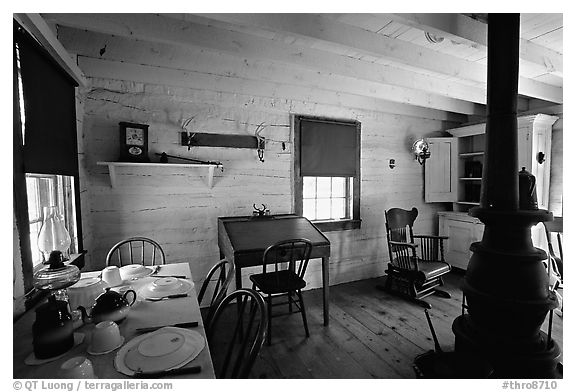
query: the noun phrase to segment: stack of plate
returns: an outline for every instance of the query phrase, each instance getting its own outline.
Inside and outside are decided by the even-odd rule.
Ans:
[[[159,278],[154,280],[147,284],[139,291],[138,295],[139,297],[148,299],[161,298],[174,295],[186,294],[190,292],[194,285],[193,282],[187,280],[170,277],[166,278]]]
[[[139,372],[146,373],[153,373],[167,371],[182,367],[194,359],[203,349],[205,345],[205,339],[198,332],[181,328],[169,327],[165,327],[156,331],[146,334],[138,336],[127,343],[119,350],[115,358],[114,364],[117,370],[125,375],[132,376]]]
[[[125,281],[141,278],[151,275],[154,271],[154,268],[137,264],[130,264],[120,268],[120,272],[121,278]]]

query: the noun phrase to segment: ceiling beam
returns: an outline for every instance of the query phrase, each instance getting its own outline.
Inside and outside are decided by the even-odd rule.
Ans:
[[[391,19],[403,24],[439,35],[459,43],[470,45],[479,49],[487,50],[487,25],[479,21],[460,14],[447,14],[433,13],[421,14],[412,13],[408,14],[383,14],[382,18]],[[563,76],[563,55],[557,52],[537,44],[525,39],[520,39],[520,59],[535,64],[539,65],[543,72],[554,74],[558,76]]]
[[[139,64],[152,65],[167,68],[193,71],[217,75],[223,78],[235,77],[257,81],[266,81],[279,84],[287,84],[358,95],[469,115],[485,115],[484,105],[448,98],[418,90],[394,86],[347,77],[321,71],[265,60],[245,58],[213,51],[208,51],[202,48],[185,47],[145,41],[135,41],[127,38],[69,28],[61,26],[59,30],[59,39],[70,52],[83,56]]]
[[[320,15],[304,14],[198,14],[203,17],[247,27],[252,27],[297,35],[333,43],[346,47],[374,56],[387,58],[398,63],[450,76],[485,84],[487,74],[485,65],[446,55],[418,45],[392,38],[357,27],[325,18]],[[562,88],[549,85],[522,77],[519,81],[519,94],[541,99],[556,103],[563,102]]]
[[[290,64],[325,73],[338,75],[403,88],[397,89],[410,93],[401,98],[406,102],[410,102],[412,98],[420,100],[417,95],[411,95],[417,91],[443,97],[469,102],[484,104],[486,98],[484,89],[444,80],[389,66],[371,63],[315,49],[291,45],[255,36],[155,15],[143,14],[132,15],[128,14],[97,14],[93,15],[81,14],[44,14],[45,18],[60,25],[139,40],[176,45],[193,48],[202,47],[248,59],[259,59]],[[456,106],[443,109],[458,112],[462,109]],[[474,113],[484,109],[474,108]]]
[[[58,40],[43,18],[38,14],[30,14],[20,13],[13,15],[15,20],[21,25],[33,36],[37,39],[53,58],[79,85],[83,87],[87,86],[87,81],[82,71],[75,63],[70,55]]]

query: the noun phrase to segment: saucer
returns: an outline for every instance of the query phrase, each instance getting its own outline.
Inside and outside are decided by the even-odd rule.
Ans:
[[[158,278],[148,283],[140,289],[137,296],[146,299],[160,298],[173,295],[188,294],[194,286],[194,283],[186,279],[170,278]]]
[[[84,341],[85,333],[80,333],[74,332],[74,345],[67,351],[57,356],[43,359],[38,359],[35,355],[34,351],[27,356],[24,361],[25,364],[33,366],[37,365],[41,365],[47,363],[52,362],[61,358],[68,354],[70,350],[79,345]]]
[[[125,340],[126,339],[122,336],[121,335],[121,339],[118,345],[111,349],[106,351],[100,352],[96,352],[92,350],[92,346],[90,345],[87,350],[88,353],[92,355],[101,355],[109,353],[119,348],[124,344]]]

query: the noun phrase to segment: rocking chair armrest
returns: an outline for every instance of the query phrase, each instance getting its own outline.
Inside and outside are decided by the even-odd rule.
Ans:
[[[413,238],[426,238],[442,240],[448,240],[449,238],[448,236],[444,236],[428,235],[419,235],[415,234],[414,233]]]
[[[415,250],[417,249],[419,245],[415,243],[402,242],[398,241],[390,241],[392,240],[388,241],[390,245],[400,246],[404,246],[409,247]]]

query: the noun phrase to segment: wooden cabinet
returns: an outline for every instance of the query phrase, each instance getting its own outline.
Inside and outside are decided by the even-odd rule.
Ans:
[[[445,243],[444,253],[446,261],[454,267],[466,270],[471,256],[470,245],[474,242],[480,241],[482,238],[484,226],[480,220],[470,216],[464,212],[439,212],[439,235],[450,237]]]
[[[456,200],[457,194],[457,177],[456,175],[458,167],[458,138],[453,138],[446,137],[442,138],[428,138],[427,141],[429,145],[431,155],[425,164],[425,202],[439,201],[450,202]]]
[[[484,225],[478,219],[468,216],[467,212],[471,207],[479,205],[482,173],[484,165],[485,123],[446,130],[455,137],[429,139],[431,157],[426,161],[425,176],[425,202],[452,202],[453,212],[439,212],[439,234],[449,237],[445,249],[446,261],[457,268],[466,269],[471,255],[469,248],[471,243],[482,240]],[[548,209],[549,198],[551,139],[551,128],[558,117],[542,114],[518,117],[518,170],[524,167],[536,177],[538,205],[540,209]],[[532,228],[532,239],[534,246],[546,250],[546,240],[542,223]]]
[[[453,211],[466,211],[470,208],[479,204],[482,173],[484,164],[485,130],[486,124],[482,123],[446,130],[455,137],[428,139],[432,156],[426,161],[425,174],[425,202],[453,202]],[[542,114],[518,117],[518,165],[519,171],[523,166],[536,177],[539,208],[547,209],[549,198],[550,170],[551,136],[551,127],[558,117]]]

